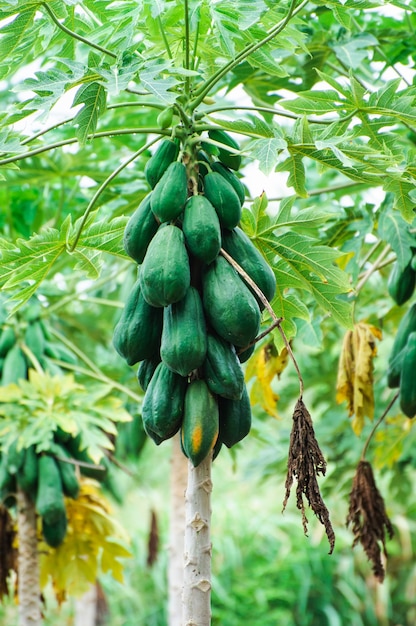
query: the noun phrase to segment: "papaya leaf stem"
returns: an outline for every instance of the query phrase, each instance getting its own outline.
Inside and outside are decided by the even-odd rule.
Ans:
[[[92,42],[86,38],[71,30],[61,23],[49,5],[45,2],[41,4],[49,15],[51,19],[55,24],[59,28],[66,34],[71,37],[78,40],[95,49],[115,59],[117,58],[117,54],[99,45]]]
[[[111,379],[101,372],[97,373],[89,369],[85,368],[57,359],[51,359],[52,362],[63,368],[89,377],[109,385],[109,387],[116,389],[125,394],[133,400],[141,405],[142,401],[142,397],[137,394],[127,387]]]
[[[84,227],[90,214],[98,199],[112,181],[119,173],[152,145],[160,139],[158,135],[155,139],[153,139],[143,146],[127,159],[108,176],[95,193],[89,203],[84,213],[78,230],[72,243],[67,242],[66,248],[68,253],[72,253],[75,249],[81,236]]]
[[[296,120],[305,118],[305,116],[287,112],[283,110],[272,108],[274,107],[254,106],[240,106],[225,106],[209,108],[205,112],[208,116],[213,113],[230,110],[234,111],[239,110],[244,110],[270,114]],[[314,124],[329,125],[335,123],[342,123],[351,119],[359,110],[355,109],[346,115],[347,116],[331,119],[317,119],[306,117],[307,123]],[[236,130],[235,132],[240,132]]]
[[[266,36],[258,42],[250,45],[240,52],[236,57],[214,73],[195,93],[195,99],[189,104],[193,110],[202,102],[206,95],[210,92],[214,85],[218,83],[227,73],[233,69],[249,56],[282,32],[293,16],[297,14],[307,4],[309,0],[304,0],[296,7],[297,0],[291,0],[286,16],[276,25],[270,29]]]
[[[355,289],[350,295],[352,297],[357,295],[364,286],[371,276],[371,275],[377,271],[385,260],[387,256],[390,252],[391,248],[390,244],[387,244],[382,251],[372,266],[363,274],[359,280]]]
[[[308,197],[320,196],[320,195],[332,193],[336,193],[337,191],[341,191],[345,189],[350,189],[350,188],[363,186],[363,183],[355,182],[350,182],[348,183],[343,183],[336,185],[321,188],[312,190],[308,192]],[[268,197],[268,202],[279,202],[285,199],[288,196],[278,196],[274,197]],[[247,198],[249,201],[254,199]]]
[[[101,471],[105,471],[107,469],[102,465],[97,465],[89,463],[84,461],[80,461],[76,459],[67,457],[62,457],[58,455],[52,455],[55,459],[61,462],[70,464],[79,467],[95,470]]]
[[[157,20],[159,28],[165,47],[168,57],[172,61],[173,57],[166,35],[160,15],[159,14]]]
[[[384,420],[392,407],[400,395],[398,391],[393,397],[380,417],[374,425],[367,438],[364,445],[361,455],[360,461],[365,461],[366,454],[370,443],[376,431],[380,425]]]
[[[26,145],[49,132],[58,128],[64,125],[73,121],[75,117],[75,115],[58,122],[52,125],[45,129],[43,129],[27,138],[22,141],[20,145]],[[142,107],[155,108],[161,110],[165,107],[158,103],[149,103],[127,102],[124,103],[117,103],[110,105],[106,106],[106,111],[108,111],[125,107]],[[96,133],[94,137],[97,135]]]
[[[23,342],[22,341],[19,345],[23,353],[27,356],[37,373],[41,374],[45,373],[39,361],[34,354],[27,345]]]
[[[186,70],[190,70],[190,34],[189,11],[189,5],[188,0],[184,0],[184,11],[185,33],[185,39],[184,43],[185,51],[184,66]],[[189,95],[190,91],[190,77],[188,74],[185,79],[185,93]]]
[[[85,353],[76,346],[73,342],[66,338],[66,336],[62,334],[54,328],[50,328],[50,333],[61,342],[72,352],[78,357],[93,371],[97,374],[101,374],[101,370],[91,361]]]
[[[97,132],[93,135],[89,135],[87,139],[89,140],[106,137],[137,134],[148,134],[169,135],[171,131],[167,130],[165,131],[160,129],[160,127],[147,127],[145,128],[115,129],[113,130]],[[72,138],[55,142],[46,146],[41,146],[25,153],[12,156],[6,158],[0,159],[0,166],[28,158],[42,153],[51,150],[76,143],[78,142],[78,138],[74,137]],[[156,141],[160,138],[158,137],[155,141]]]

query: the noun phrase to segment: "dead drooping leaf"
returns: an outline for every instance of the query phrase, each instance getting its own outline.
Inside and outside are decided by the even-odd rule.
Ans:
[[[326,469],[326,463],[315,436],[311,417],[303,402],[300,398],[296,405],[293,416],[293,424],[291,433],[288,460],[288,470],[285,484],[286,490],[283,506],[283,511],[287,503],[294,477],[297,481],[296,496],[297,508],[301,511],[303,527],[306,535],[308,521],[306,515],[303,497],[305,496],[309,504],[319,521],[323,524],[330,546],[330,555],[333,551],[335,543],[335,534],[329,517],[329,513],[322,499],[317,480],[319,474],[325,475]]]
[[[17,571],[17,551],[15,544],[16,531],[13,524],[13,521],[8,510],[5,506],[0,505],[0,601],[9,594],[8,582],[10,581],[10,575],[12,571]]]
[[[274,417],[278,417],[277,404],[279,397],[272,389],[271,384],[274,378],[278,378],[287,365],[289,357],[286,346],[279,353],[273,341],[270,341],[258,349],[250,360],[246,370],[246,380],[255,379],[250,392],[250,401],[252,405],[259,404],[270,415]]]
[[[381,545],[385,556],[387,557],[386,544],[386,532],[391,540],[394,533],[392,525],[387,515],[383,499],[375,483],[372,468],[368,461],[360,461],[355,474],[349,502],[349,510],[347,518],[347,527],[351,523],[354,536],[353,547],[361,543],[369,561],[371,561],[374,574],[381,583],[384,579],[385,571],[381,558]]]
[[[153,509],[151,511],[150,529],[149,532],[148,543],[147,566],[151,567],[156,561],[159,549],[159,536],[158,521],[156,513]]]
[[[336,399],[338,403],[346,401],[349,417],[353,416],[352,426],[355,433],[359,436],[364,425],[365,415],[373,420],[374,414],[373,376],[373,360],[377,352],[376,345],[376,339],[381,339],[381,331],[373,326],[362,322],[355,325],[352,331],[350,330],[345,334],[339,364],[336,391]]]

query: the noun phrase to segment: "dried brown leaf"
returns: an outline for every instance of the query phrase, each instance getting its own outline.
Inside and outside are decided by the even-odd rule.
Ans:
[[[386,542],[386,532],[391,540],[394,533],[392,525],[386,513],[384,501],[376,485],[371,465],[366,461],[362,460],[358,465],[353,481],[349,504],[349,510],[347,518],[347,527],[351,524],[354,536],[353,547],[360,542],[371,564],[375,576],[381,583],[384,579],[385,571],[381,557],[381,546],[385,557],[387,557]]]
[[[159,547],[159,535],[158,522],[156,514],[154,510],[151,510],[151,516],[150,527],[148,541],[148,545],[147,566],[150,567],[154,564],[157,558]]]
[[[285,486],[286,490],[283,506],[284,511],[288,500],[294,477],[297,481],[296,496],[297,508],[301,511],[303,527],[306,535],[308,521],[306,515],[304,501],[304,495],[310,507],[324,527],[330,546],[330,555],[333,551],[335,543],[335,534],[329,517],[329,513],[321,496],[317,479],[318,474],[326,475],[326,463],[315,436],[311,417],[301,398],[297,402],[294,412],[288,459],[288,468]]]

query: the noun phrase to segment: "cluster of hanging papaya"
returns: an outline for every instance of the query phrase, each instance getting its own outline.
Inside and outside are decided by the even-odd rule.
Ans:
[[[145,167],[145,175],[151,189],[125,226],[124,241],[125,251],[138,265],[138,276],[114,331],[113,343],[118,353],[131,365],[141,362],[138,371],[138,381],[145,393],[142,409],[143,424],[147,433],[158,445],[180,431],[183,452],[196,467],[212,450],[215,458],[223,443],[230,448],[247,435],[251,426],[251,412],[241,364],[253,353],[255,339],[259,332],[263,302],[242,277],[241,267],[269,301],[274,297],[276,285],[274,273],[262,255],[238,226],[245,196],[245,187],[236,173],[242,163],[238,145],[228,133],[219,129],[209,131],[208,141],[202,142],[194,156],[181,149],[177,139],[163,139]]]
[[[416,361],[416,302],[414,302],[403,316],[400,322],[390,355],[387,376],[387,380],[389,388],[399,388],[399,396],[400,408],[405,415],[410,418],[416,417],[416,385],[415,381]],[[403,269],[397,260],[390,273],[388,284],[388,292],[397,305],[401,306],[412,298],[416,284],[416,253]]]
[[[93,465],[93,461],[80,446],[81,442],[80,437],[74,437],[58,428],[54,435],[54,440],[48,452],[37,453],[35,446],[23,447],[17,437],[0,456],[0,500],[11,509],[15,504],[15,495],[18,488],[23,490],[35,504],[36,510],[42,521],[42,533],[47,544],[55,548],[62,543],[67,531],[67,521],[65,497],[77,499],[80,487],[74,459]],[[47,325],[39,316],[40,306],[35,302],[27,308],[19,320],[15,318],[8,319],[6,310],[0,303],[0,385],[4,386],[27,379],[29,370],[33,365],[33,359],[37,360],[43,369],[53,374],[63,373],[61,369],[51,359],[74,363],[74,355],[59,342],[53,340]]]

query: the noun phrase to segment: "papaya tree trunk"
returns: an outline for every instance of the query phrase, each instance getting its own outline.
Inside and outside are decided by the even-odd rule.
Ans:
[[[168,626],[182,626],[182,601],[184,558],[185,501],[185,494],[188,477],[188,462],[180,447],[180,435],[178,433],[172,440],[171,474],[170,497],[170,512],[168,582]]]
[[[23,490],[18,489],[17,494],[18,524],[18,587],[19,609],[19,626],[40,626],[41,622],[41,598],[39,580],[38,545],[37,534],[37,524],[35,507],[33,502]]]
[[[95,584],[90,586],[89,590],[82,596],[75,601],[75,609],[74,626],[96,626],[97,602],[97,588]]]
[[[210,453],[197,467],[193,467],[192,463],[188,461],[188,482],[185,500],[185,512],[186,516],[185,529],[185,542],[184,553],[185,557],[184,570],[183,607],[183,626],[210,626],[211,622],[211,543],[210,536],[211,514],[211,497],[212,487],[211,474],[212,456]]]

